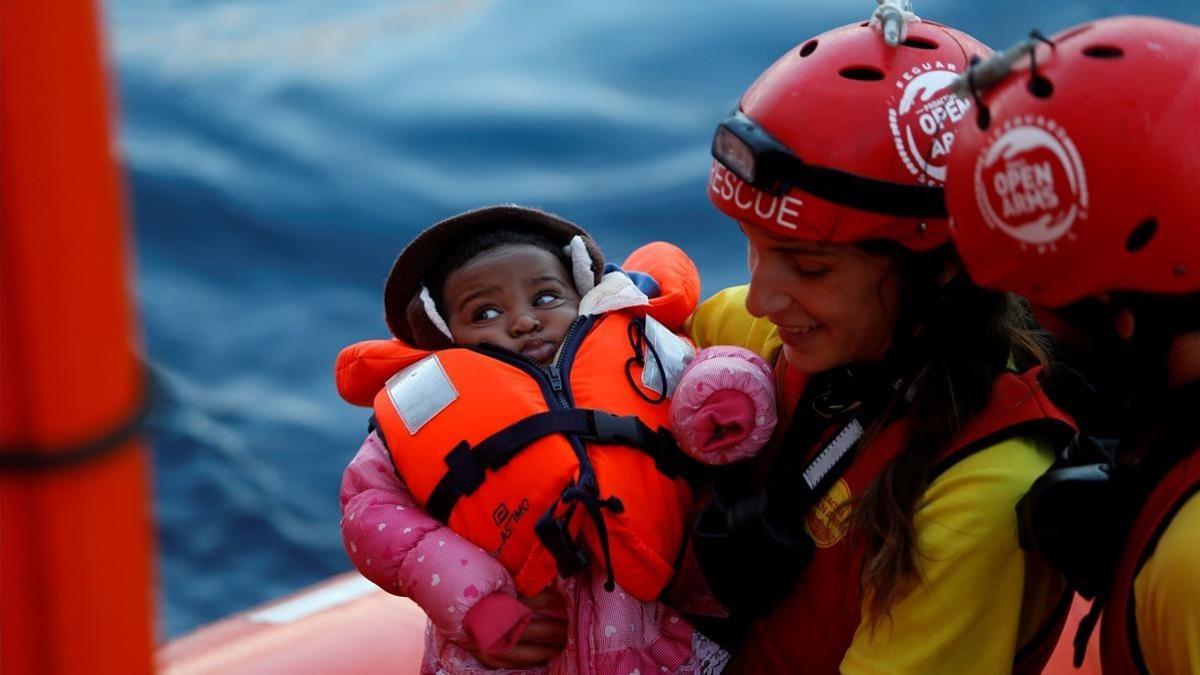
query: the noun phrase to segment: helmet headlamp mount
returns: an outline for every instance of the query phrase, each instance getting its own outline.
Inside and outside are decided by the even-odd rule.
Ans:
[[[719,163],[746,183],[761,191],[781,196],[792,189],[798,189],[831,202],[865,211],[904,217],[927,218],[943,218],[947,216],[941,187],[912,185],[890,182],[807,163],[738,108],[718,126],[712,144],[712,155]]]

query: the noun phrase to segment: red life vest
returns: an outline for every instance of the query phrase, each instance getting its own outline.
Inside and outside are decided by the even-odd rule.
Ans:
[[[812,559],[792,592],[776,606],[768,616],[752,624],[733,671],[749,673],[836,673],[861,621],[862,598],[859,585],[866,544],[845,526],[835,508],[848,497],[862,494],[889,461],[901,451],[906,434],[906,420],[902,418],[884,428],[856,457],[838,482],[806,516],[805,528],[817,546]],[[1006,374],[997,379],[989,405],[963,428],[956,438],[935,460],[930,480],[970,454],[1012,437],[1047,434],[1069,438],[1074,432],[1073,422],[1047,398],[1037,381],[1038,368],[1022,374]],[[785,367],[777,371],[782,403],[789,412],[795,408],[805,378]],[[1022,655],[1035,653],[1044,663],[1059,634],[1051,629],[1038,644],[1024,647]]]
[[[498,348],[453,348],[433,352],[415,349],[397,340],[368,342],[349,348],[339,359],[339,385],[346,391],[375,387],[374,414],[399,474],[425,508],[502,562],[513,573],[519,592],[530,596],[548,585],[580,547],[601,573],[610,572],[625,590],[643,601],[655,600],[672,576],[693,501],[686,481],[663,474],[647,444],[661,441],[669,418],[666,398],[643,383],[654,367],[648,353],[637,359],[641,344],[658,340],[657,351],[666,360],[664,340],[691,347],[639,311],[625,310],[577,320],[555,365],[547,369]],[[343,383],[341,372],[360,372]],[[634,335],[645,320],[647,336]],[[565,492],[572,486],[594,493]],[[611,553],[611,564],[602,569],[606,553]]]
[[[1101,623],[1101,663],[1104,674],[1135,675],[1148,672],[1139,648],[1135,613],[1134,582],[1143,565],[1153,553],[1159,539],[1183,504],[1200,489],[1200,447],[1196,449],[1170,468],[1156,485],[1145,502],[1130,530],[1109,591]]]

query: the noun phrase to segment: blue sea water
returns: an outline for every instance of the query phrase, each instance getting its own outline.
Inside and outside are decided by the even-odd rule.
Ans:
[[[460,210],[498,201],[530,204],[561,213],[590,229],[614,260],[651,238],[672,239],[696,257],[708,292],[745,279],[744,241],[704,197],[711,132],[757,73],[790,47],[828,28],[866,19],[876,4],[868,0],[817,2],[813,0],[552,2],[548,0],[289,0],[114,0],[105,9],[121,108],[120,144],[135,225],[136,283],[149,359],[166,391],[152,420],[162,634],[165,639],[350,568],[337,535],[339,474],[364,434],[367,412],[342,403],[333,388],[332,361],[340,346],[386,334],[379,296],[393,257],[409,238],[432,222]],[[1200,6],[1195,0],[1115,0],[971,2],[916,0],[917,14],[965,29],[995,47],[1009,46],[1035,26],[1047,33],[1098,16],[1141,12],[1198,23]]]

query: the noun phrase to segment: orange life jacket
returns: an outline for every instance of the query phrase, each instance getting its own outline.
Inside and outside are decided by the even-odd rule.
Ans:
[[[860,575],[867,544],[847,527],[835,508],[845,499],[862,494],[889,461],[902,450],[907,424],[904,417],[886,426],[866,447],[860,449],[848,468],[820,502],[805,516],[805,528],[816,545],[814,555],[793,590],[764,618],[753,623],[731,672],[743,673],[836,673],[861,621]],[[1048,399],[1037,382],[1037,369],[1021,374],[1006,374],[997,379],[989,405],[965,426],[944,451],[939,454],[931,471],[931,481],[957,462],[975,452],[1012,437],[1048,434],[1065,441],[1074,434],[1073,422]],[[1024,646],[1014,672],[1039,672],[1058,638],[1058,630],[1042,631],[1037,643]],[[806,378],[781,362],[777,372],[781,403],[790,415],[799,399]],[[1053,618],[1060,628],[1064,614]]]
[[[648,305],[577,319],[552,368],[542,368],[523,358],[489,346],[423,351],[395,339],[360,342],[341,351],[335,371],[340,394],[352,404],[373,406],[378,427],[399,474],[426,509],[501,561],[514,575],[520,594],[533,595],[553,580],[556,573],[569,574],[588,564],[610,574],[626,591],[645,601],[656,599],[673,574],[692,507],[691,489],[678,475],[682,457],[665,432],[669,407],[663,392],[671,389],[692,346],[676,334],[699,300],[699,276],[693,263],[679,248],[657,241],[634,250],[623,267],[652,275],[658,286]]]
[[[636,598],[654,600],[673,574],[692,500],[686,481],[660,470],[670,451],[666,397],[643,384],[643,373],[655,365],[639,352],[644,320],[658,339],[682,340],[653,321],[626,310],[578,320],[566,339],[557,363],[547,369],[495,347],[457,348],[428,352],[393,341],[360,358],[399,358],[409,364],[389,378],[374,400],[375,418],[399,474],[426,509],[501,561],[513,573],[520,593],[534,594],[552,581],[558,571],[568,576],[590,562],[599,565]]]
[[[1180,507],[1200,489],[1200,448],[1196,448],[1167,471],[1149,494],[1130,530],[1115,572],[1114,580],[1108,594],[1101,624],[1101,661],[1103,672],[1119,675],[1135,675],[1148,672],[1138,645],[1137,625],[1134,613],[1134,582],[1139,571],[1154,550],[1158,541]]]

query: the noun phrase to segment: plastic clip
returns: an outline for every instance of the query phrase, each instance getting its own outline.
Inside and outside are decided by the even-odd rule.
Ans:
[[[620,416],[602,411],[593,411],[591,418],[594,441],[604,444],[615,444],[641,447],[646,440],[638,419],[634,416]]]

